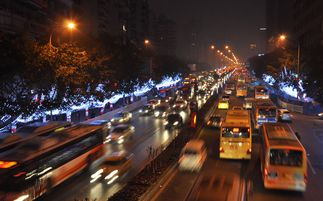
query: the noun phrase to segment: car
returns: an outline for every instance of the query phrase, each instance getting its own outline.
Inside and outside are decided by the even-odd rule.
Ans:
[[[196,95],[197,93],[197,99],[202,100],[203,100],[207,99],[209,94],[208,95],[207,91],[203,90],[198,90],[200,91],[197,91]]]
[[[120,152],[114,152],[110,155],[104,159],[104,161],[100,164],[98,169],[95,173],[91,175],[91,179],[90,183],[92,183],[98,180],[98,179],[103,180],[108,183],[108,185],[113,183],[116,180],[124,175],[129,171],[132,166],[133,162],[133,155],[134,154],[122,151]]]
[[[221,127],[223,119],[222,117],[218,115],[213,115],[215,116],[211,116],[208,121],[207,124],[208,127],[219,128]]]
[[[232,110],[243,110],[244,108],[240,106],[234,106],[233,105]]]
[[[218,109],[229,109],[229,101],[225,100],[220,100],[218,104]]]
[[[114,125],[122,124],[126,123],[130,123],[130,122],[132,118],[132,114],[128,112],[119,112],[115,114],[111,120],[111,124]]]
[[[286,109],[278,109],[278,116],[280,121],[287,121],[291,122],[292,120],[292,116],[290,112]]]
[[[178,163],[179,170],[184,171],[194,171],[199,172],[202,167],[207,157],[207,152],[204,141],[199,139],[193,139],[195,140],[190,140],[183,148],[179,158]]]
[[[224,100],[228,100],[229,102],[230,96],[228,95],[222,95],[221,99]]]
[[[122,124],[124,125],[119,125],[113,128],[109,134],[106,138],[106,143],[112,143],[117,142],[115,143],[122,144],[125,140],[126,139],[132,137],[135,131],[135,127],[127,124]]]
[[[161,104],[157,106],[156,105],[154,112],[154,116],[157,118],[164,118],[168,115],[169,111],[169,104]]]
[[[152,115],[154,112],[154,106],[149,104],[147,104],[143,106],[139,111],[140,115]]]
[[[152,99],[147,102],[148,105],[152,105],[154,107],[160,104],[160,102],[159,101],[155,99]]]
[[[323,112],[318,114],[319,119],[322,119],[323,121]]]
[[[232,95],[232,93],[233,93],[231,89],[225,89],[224,92],[225,95]]]
[[[240,184],[241,186],[241,181],[238,175],[230,173],[223,174],[219,173],[215,173],[211,174],[203,174],[199,175],[196,181],[185,200],[188,201],[234,201],[243,200],[239,194]]]
[[[187,102],[188,101],[182,100],[179,100],[175,101],[174,105],[172,107],[173,110],[183,110],[187,109],[187,105],[188,107]]]
[[[177,128],[181,128],[183,125],[183,119],[181,115],[177,113],[172,113],[168,115],[164,123],[166,129]]]
[[[243,108],[249,110],[247,109],[252,109],[252,102],[250,101],[244,101],[243,106]]]

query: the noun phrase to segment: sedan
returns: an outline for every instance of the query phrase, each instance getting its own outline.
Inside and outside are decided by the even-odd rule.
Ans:
[[[174,109],[172,110],[183,110],[187,109],[187,101],[183,100],[179,100],[175,101],[175,102],[172,108]]]
[[[135,130],[134,126],[128,125],[119,125],[112,129],[112,130],[109,135],[108,135],[106,139],[106,143],[113,142],[117,142],[119,144],[123,143],[126,138],[132,137],[135,131]]]
[[[176,113],[173,113],[168,115],[165,122],[164,123],[166,129],[177,128],[179,128],[183,126],[183,119],[180,114]]]
[[[279,119],[282,121],[290,121],[288,122],[292,121],[292,116],[290,112],[286,109],[279,109],[278,111]]]
[[[142,108],[142,109],[139,110],[140,115],[152,115],[154,111],[154,106],[152,105],[146,104],[148,105],[144,105]]]
[[[220,128],[222,124],[222,120],[223,120],[221,116],[215,115],[217,116],[211,116],[208,122],[207,121],[207,126],[209,127],[216,128]]]
[[[167,116],[169,109],[169,105],[167,104],[164,104],[160,105],[155,108],[154,115],[156,118],[165,118]]]
[[[99,179],[106,181],[108,185],[113,183],[116,180],[124,175],[129,171],[131,167],[133,162],[132,163],[133,154],[132,154],[125,152],[114,152],[109,156],[104,159],[103,163],[99,166],[99,170],[95,172],[95,173],[91,175],[91,180],[90,182],[92,183]]]
[[[120,112],[116,114],[115,114],[111,120],[112,125],[124,124],[125,123],[130,123],[130,122],[132,118],[132,114],[128,112]]]

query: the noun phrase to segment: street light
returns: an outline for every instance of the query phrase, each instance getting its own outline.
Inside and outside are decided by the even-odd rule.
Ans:
[[[74,31],[76,28],[76,24],[75,22],[71,20],[67,20],[66,22],[65,20],[64,26],[67,30],[72,31]],[[53,32],[52,30],[49,38],[49,46],[52,47],[52,40]]]
[[[147,38],[146,40],[145,38],[144,43],[146,45],[150,44],[150,42]]]
[[[300,48],[300,44],[298,40],[297,45],[297,73],[299,76],[300,72],[300,50],[301,52]],[[284,34],[281,34],[279,37],[279,41],[284,42],[287,38],[288,37]]]
[[[215,48],[215,46],[213,45],[211,45],[211,49],[214,50]]]
[[[229,49],[229,46],[227,45],[226,44],[225,49]]]

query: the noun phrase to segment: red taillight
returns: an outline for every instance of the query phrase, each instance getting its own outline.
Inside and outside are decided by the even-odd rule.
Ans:
[[[269,176],[268,175],[268,170],[266,169],[264,169],[265,177]]]
[[[15,173],[14,177],[19,177],[27,173],[25,172],[20,172],[16,174]]]
[[[5,169],[15,166],[17,163],[18,162],[12,161],[0,161],[0,169]]]
[[[252,150],[251,148],[247,150],[247,154],[251,154]]]
[[[224,153],[224,151],[223,147],[220,147],[219,150],[221,153]]]
[[[308,181],[307,175],[305,173],[304,175],[304,182],[307,183]]]

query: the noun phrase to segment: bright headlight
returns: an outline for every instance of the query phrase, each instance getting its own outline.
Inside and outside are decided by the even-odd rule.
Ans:
[[[164,121],[164,125],[168,125],[168,121],[166,121],[165,123]]]
[[[319,113],[318,116],[321,116],[319,117],[323,116],[323,113]]]
[[[141,110],[140,108],[139,112],[143,112],[142,108]]]
[[[174,127],[176,124],[177,126],[179,122],[177,121],[173,123]]]

